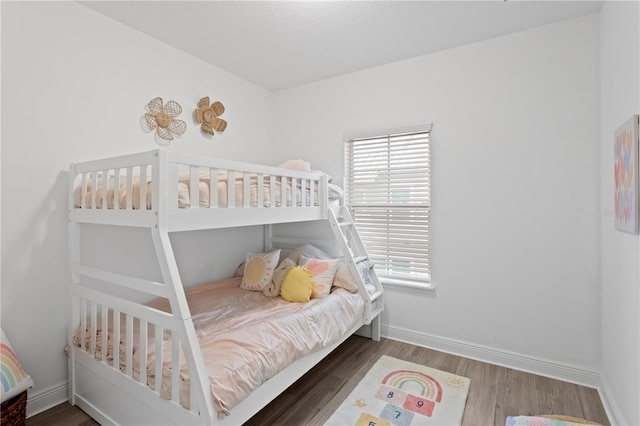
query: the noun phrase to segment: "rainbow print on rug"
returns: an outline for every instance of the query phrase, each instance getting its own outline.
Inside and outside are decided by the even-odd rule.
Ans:
[[[461,423],[470,383],[470,379],[421,365],[387,356],[382,356],[325,424],[330,425],[383,426],[436,425],[452,425]]]
[[[0,380],[2,384],[1,393],[1,397],[2,403],[29,388],[33,387],[33,382],[30,376],[26,374],[22,366],[18,360],[10,344],[2,331],[0,346]]]

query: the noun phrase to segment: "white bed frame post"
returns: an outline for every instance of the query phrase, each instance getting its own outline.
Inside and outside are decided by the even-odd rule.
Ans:
[[[200,411],[200,418],[203,424],[207,424],[209,419],[214,418],[215,410],[211,398],[204,397],[211,394],[204,361],[190,313],[176,261],[169,237],[167,220],[168,214],[167,198],[159,195],[169,193],[169,182],[175,182],[177,178],[171,175],[176,173],[176,170],[169,170],[170,163],[166,159],[168,152],[161,150],[156,150],[156,156],[152,169],[157,175],[154,179],[154,184],[152,188],[152,197],[157,223],[151,229],[152,239],[165,286],[173,286],[173,291],[168,291],[172,315],[182,321],[182,334],[186,339],[183,347],[190,374],[192,389],[198,389],[195,403]],[[194,406],[190,409],[194,412]]]
[[[271,251],[273,248],[273,225],[271,224],[267,224],[263,226],[263,236],[264,240],[263,243],[264,251]]]
[[[72,295],[72,286],[78,285],[80,281],[80,277],[77,273],[73,272],[72,265],[80,263],[80,225],[74,220],[73,216],[75,213],[73,207],[74,179],[70,178],[69,183],[68,221],[68,255],[69,259],[68,266],[68,282],[72,284],[67,287],[68,296],[67,300],[72,302],[68,308],[69,324],[79,324],[78,299]],[[68,396],[71,404],[76,406],[76,400],[75,396],[76,392],[75,361],[75,352],[71,349],[73,346],[73,331],[72,327],[68,327],[68,343],[69,347],[68,360],[68,369],[70,380],[69,379]],[[70,177],[75,177],[75,165],[71,163],[69,173]]]

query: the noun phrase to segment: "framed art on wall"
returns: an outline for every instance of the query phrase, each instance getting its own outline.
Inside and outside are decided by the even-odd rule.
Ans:
[[[634,115],[614,131],[614,172],[615,220],[615,226],[617,230],[634,234],[638,234],[638,145],[639,115]]]

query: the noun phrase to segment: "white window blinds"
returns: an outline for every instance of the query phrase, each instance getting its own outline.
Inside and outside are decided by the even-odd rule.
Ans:
[[[346,204],[352,214],[356,227],[380,278],[384,281],[417,285],[430,283],[430,234],[429,230],[430,208],[430,149],[429,138],[431,123],[380,135],[348,138],[345,144],[345,182]]]

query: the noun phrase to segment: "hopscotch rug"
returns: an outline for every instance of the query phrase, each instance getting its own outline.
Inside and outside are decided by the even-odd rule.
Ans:
[[[461,423],[470,384],[470,379],[410,362],[382,355],[356,387],[324,425],[344,426],[348,425],[363,426],[457,425]]]

